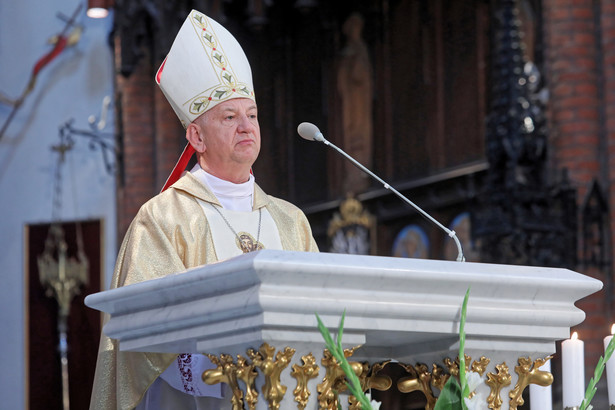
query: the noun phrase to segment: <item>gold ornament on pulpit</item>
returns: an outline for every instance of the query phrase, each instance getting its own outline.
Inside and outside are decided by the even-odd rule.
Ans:
[[[524,404],[524,401],[522,396],[523,392],[528,385],[533,384],[541,386],[550,386],[553,382],[553,376],[549,371],[540,370],[540,368],[553,357],[549,356],[544,359],[540,358],[532,361],[530,357],[519,357],[518,360],[519,365],[515,367],[515,371],[518,375],[518,380],[513,390],[509,391],[510,402],[509,406],[510,410],[517,410],[518,407]]]
[[[345,379],[345,373],[339,364],[328,349],[324,349],[323,356],[321,363],[326,370],[325,375],[321,383],[317,385],[318,399],[320,409],[338,408],[339,403],[337,393],[346,390]],[[363,371],[363,367],[361,363],[355,362],[349,362],[350,366],[355,374],[360,375]],[[349,358],[360,345],[352,348],[343,350],[344,357]]]
[[[248,374],[254,369],[253,365],[249,364],[242,356],[238,355],[238,361],[235,363],[232,356],[227,354],[222,354],[218,357],[210,354],[205,354],[217,367],[214,369],[206,370],[202,376],[203,382],[211,385],[219,383],[225,383],[231,388],[232,392],[231,404],[233,410],[240,410],[244,408],[243,393],[238,382],[238,374]],[[254,387],[250,382],[249,388]],[[246,366],[250,366],[250,370],[246,369]]]
[[[505,362],[495,366],[497,373],[489,372],[487,375],[487,380],[485,383],[491,388],[490,394],[487,399],[489,409],[500,410],[503,403],[500,393],[502,389],[510,385],[512,378],[509,372],[509,369]]]
[[[303,364],[301,366],[297,364],[292,365],[292,371],[291,376],[297,380],[297,385],[293,392],[295,399],[294,399],[298,404],[297,406],[299,410],[303,410],[307,405],[309,398],[311,394],[308,387],[308,381],[317,377],[319,373],[319,368],[316,363],[316,359],[312,353],[310,353],[301,357]]]
[[[281,384],[280,379],[281,372],[288,366],[295,352],[295,349],[288,347],[275,353],[276,348],[265,343],[256,351],[252,349],[248,350],[248,354],[255,366],[259,368],[265,377],[265,383],[262,389],[263,394],[268,403],[269,409],[278,410],[286,392],[287,387]]]
[[[236,373],[237,379],[243,382],[245,386],[245,403],[247,406],[248,410],[255,410],[258,399],[258,392],[255,386],[255,382],[258,375],[255,364],[250,362],[244,357],[240,355],[237,355],[237,362]]]
[[[401,364],[406,371],[412,375],[412,376],[401,379],[397,384],[398,390],[403,393],[408,393],[416,391],[422,392],[425,397],[427,402],[425,408],[427,410],[432,410],[436,403],[436,398],[433,394],[431,387],[433,381],[432,376],[425,364],[417,364],[416,366]]]
[[[308,386],[308,381],[322,377],[316,387],[318,408],[325,410],[337,409],[339,405],[344,405],[340,400],[340,393],[348,392],[348,410],[359,410],[363,408],[360,401],[347,388],[348,376],[328,349],[323,350],[320,362],[325,374],[321,376],[316,357],[311,353],[301,356],[301,364],[291,364],[295,349],[287,346],[277,352],[274,346],[263,343],[259,349],[247,349],[246,356],[237,355],[235,360],[228,354],[214,355],[206,354],[217,367],[205,371],[202,377],[206,384],[226,383],[234,393],[231,398],[232,410],[255,410],[259,397],[255,381],[260,374],[265,379],[260,391],[270,410],[280,409],[287,389],[281,382],[281,375],[290,364],[290,376],[296,380],[296,388],[292,391],[298,410],[307,409],[313,391]],[[425,410],[434,409],[438,400],[432,387],[442,392],[449,377],[459,378],[459,358],[444,357],[444,367],[437,364],[395,362],[408,373],[394,380],[388,375],[379,373],[392,361],[371,362],[348,361],[349,368],[357,377],[361,391],[366,392],[370,390],[389,391],[394,384],[400,393],[421,392],[426,399]],[[505,362],[499,364],[490,372],[486,371],[492,360],[484,356],[473,361],[472,357],[464,354],[466,371],[476,373],[490,390],[489,396],[473,391],[469,395],[470,400],[477,394],[485,409],[500,410],[503,404],[502,391],[512,384],[512,377]],[[542,359],[518,358],[519,365],[514,369],[519,377],[514,387],[509,393],[511,410],[518,408],[522,403],[521,396],[526,387],[531,384],[544,386],[552,384],[552,373],[538,369],[552,357]],[[343,349],[344,358],[350,358],[360,346]],[[245,394],[240,385],[239,380],[245,385]]]

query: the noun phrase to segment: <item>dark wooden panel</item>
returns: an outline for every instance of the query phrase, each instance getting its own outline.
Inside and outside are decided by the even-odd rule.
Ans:
[[[435,124],[436,106],[435,92],[437,83],[435,45],[433,25],[434,13],[433,2],[412,1],[402,1],[391,12],[391,81],[392,117],[393,126],[392,133],[392,142],[393,152],[388,154],[394,164],[393,180],[403,180],[423,174],[431,167],[427,144],[434,136],[430,131],[430,124]]]
[[[467,163],[485,157],[484,145],[485,91],[485,51],[488,47],[487,33],[483,23],[488,9],[475,2],[461,2],[453,0],[445,0],[445,12],[443,19],[444,28],[443,39],[444,58],[443,65],[445,71],[443,88],[445,117],[443,155],[445,159],[442,165],[447,168]]]
[[[39,280],[37,257],[43,252],[49,227],[48,223],[28,226],[27,243],[28,247],[26,272],[27,300],[26,328],[27,332],[27,396],[30,410],[45,410],[62,409],[61,365],[58,350],[58,332],[57,328],[58,310],[56,300],[47,296]],[[89,407],[101,328],[99,312],[86,307],[83,302],[86,295],[101,291],[101,221],[87,221],[81,223],[84,241],[84,250],[89,261],[89,284],[72,300],[68,326],[68,356],[70,397],[71,409],[85,409]],[[75,223],[64,223],[65,237],[68,247],[69,258],[77,251]]]

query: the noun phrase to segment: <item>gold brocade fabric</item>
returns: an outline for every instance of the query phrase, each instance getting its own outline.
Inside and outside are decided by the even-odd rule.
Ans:
[[[219,205],[217,198],[191,174],[188,173],[167,190],[153,198],[142,206],[128,230],[120,249],[111,285],[113,288],[157,278],[198,266],[218,261],[208,223],[196,198]],[[102,334],[100,344],[90,409],[133,409],[139,402],[151,384],[176,358],[176,354],[143,353],[139,352],[119,352],[118,342]],[[283,250],[318,251],[308,222],[302,211],[288,202],[267,195],[255,184],[254,210],[265,206],[277,225]]]

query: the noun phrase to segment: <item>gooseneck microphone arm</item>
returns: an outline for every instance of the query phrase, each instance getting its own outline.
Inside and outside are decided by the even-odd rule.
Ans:
[[[415,209],[422,215],[441,229],[450,237],[454,239],[458,252],[457,261],[465,261],[460,241],[454,231],[447,228],[440,223],[430,215],[403,195],[398,191],[368,169],[345,152],[332,143],[328,141],[314,124],[303,122],[298,127],[298,132],[301,137],[307,140],[322,142],[324,144],[333,148],[360,169],[379,182],[383,184],[384,188],[389,190]]]

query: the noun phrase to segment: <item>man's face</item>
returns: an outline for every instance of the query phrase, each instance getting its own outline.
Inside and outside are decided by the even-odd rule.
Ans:
[[[205,147],[202,155],[207,167],[214,175],[218,174],[223,175],[242,167],[251,167],[260,152],[260,130],[258,122],[256,103],[252,100],[244,98],[237,98],[219,104],[198,118],[195,122],[201,129]]]

